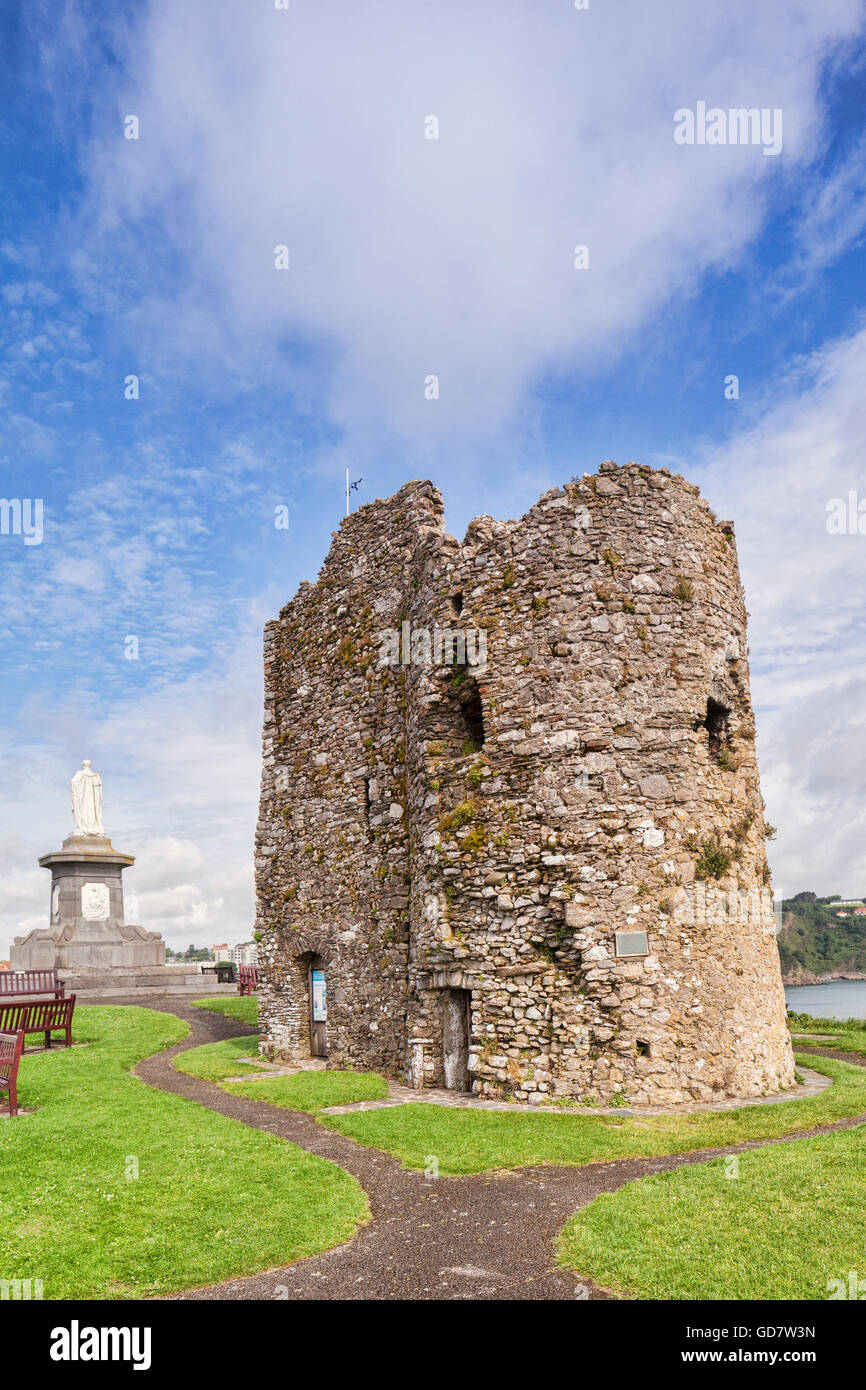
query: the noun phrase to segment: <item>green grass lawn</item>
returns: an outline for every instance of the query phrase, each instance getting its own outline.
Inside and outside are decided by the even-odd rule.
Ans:
[[[863,1161],[866,1128],[859,1128],[738,1154],[738,1177],[726,1176],[731,1164],[723,1159],[641,1179],[596,1200],[569,1221],[559,1239],[559,1262],[610,1290],[650,1300],[683,1299],[710,1300],[827,1299],[830,1279],[848,1280],[849,1270],[863,1271],[866,1236],[866,1165]]]
[[[791,1032],[825,1032],[834,1034],[848,1031],[861,1032],[866,1030],[866,1020],[855,1018],[838,1019],[830,1017],[819,1017],[787,1010],[787,1019]]]
[[[866,1054],[866,1024],[864,1020],[851,1018],[843,1020],[828,1018],[819,1018],[805,1014],[800,1014],[789,1011],[788,1019],[794,1041],[798,1033],[828,1035],[820,1041],[809,1039],[808,1045],[828,1048],[860,1054]]]
[[[205,1080],[218,1081],[226,1077],[251,1073],[256,1069],[242,1059],[248,1057],[258,1057],[258,1036],[241,1036],[203,1045],[180,1054],[173,1062],[176,1069],[182,1072]]]
[[[213,1011],[252,1027],[258,1027],[258,1000],[256,995],[242,996],[227,996],[216,996],[196,1001],[191,1001],[192,1007]]]
[[[315,1113],[327,1106],[350,1104],[366,1100],[384,1098],[388,1091],[388,1084],[385,1078],[375,1073],[359,1073],[344,1071],[311,1071],[253,1081],[239,1082],[227,1082],[223,1088],[231,1093],[267,1102],[292,1110]]]
[[[823,1043],[811,1043],[807,1045],[819,1047],[825,1046],[831,1049],[858,1054],[866,1054],[866,1031],[852,1032],[844,1032],[834,1040]]]
[[[801,1056],[798,1063],[831,1076],[835,1083],[818,1097],[716,1112],[698,1112],[637,1119],[581,1115],[497,1112],[450,1108],[421,1103],[348,1115],[320,1117],[320,1122],[361,1143],[394,1154],[407,1168],[424,1169],[428,1155],[437,1155],[441,1174],[468,1174],[546,1163],[574,1165],[632,1156],[654,1156],[733,1144],[746,1140],[770,1138],[866,1113],[866,1069],[827,1058]]]
[[[370,1212],[359,1184],[341,1169],[286,1142],[150,1086],[128,1074],[134,1063],[179,1041],[189,1030],[174,1016],[137,1007],[77,1007],[73,1037],[86,1045],[23,1057],[20,1072],[20,1104],[38,1111],[0,1122],[0,1279],[41,1278],[46,1299],[140,1298],[268,1269],[348,1241]]]
[[[366,1100],[386,1098],[388,1091],[388,1081],[377,1073],[334,1071],[303,1071],[288,1075],[278,1075],[253,1081],[227,1082],[223,1089],[237,1095],[268,1102],[284,1108],[313,1114],[328,1106],[350,1104]],[[173,1065],[182,1072],[208,1080],[220,1082],[225,1078],[247,1076],[253,1068],[241,1058],[258,1054],[258,1037],[241,1037],[204,1045],[184,1052],[174,1059]]]

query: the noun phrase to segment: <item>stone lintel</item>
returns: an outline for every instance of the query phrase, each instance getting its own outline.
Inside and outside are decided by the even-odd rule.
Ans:
[[[453,988],[471,990],[479,988],[480,984],[477,974],[458,968],[451,968],[445,969],[429,969],[419,973],[417,977],[417,989],[432,989]]]

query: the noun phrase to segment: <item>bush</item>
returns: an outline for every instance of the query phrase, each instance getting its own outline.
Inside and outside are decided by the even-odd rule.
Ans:
[[[478,807],[471,801],[466,801],[457,804],[451,813],[442,817],[439,823],[439,829],[443,832],[459,829],[475,820]]]
[[[732,854],[725,850],[717,836],[713,836],[703,844],[701,851],[695,865],[695,877],[701,880],[722,878],[729,870],[732,860]]]

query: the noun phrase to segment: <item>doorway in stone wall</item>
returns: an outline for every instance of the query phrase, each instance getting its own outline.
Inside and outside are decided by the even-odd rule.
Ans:
[[[310,1052],[313,1057],[327,1057],[327,1004],[326,981],[323,960],[318,956],[311,956],[308,980],[308,993],[310,1013]]]
[[[443,990],[442,1007],[443,1068],[446,1089],[458,1091],[469,1091],[471,1084],[468,1066],[471,1018],[471,991],[457,988]]]

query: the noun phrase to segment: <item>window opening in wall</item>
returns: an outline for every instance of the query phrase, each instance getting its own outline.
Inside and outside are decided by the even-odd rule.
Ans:
[[[710,697],[707,701],[706,714],[704,723],[707,731],[710,752],[717,755],[728,743],[730,735],[730,708]]]
[[[457,694],[464,727],[465,740],[473,745],[469,752],[479,751],[485,741],[485,734],[482,699],[475,677],[464,675],[457,689]]]
[[[450,600],[452,611],[454,617],[460,617],[463,610],[463,595],[461,591],[452,595]]]

